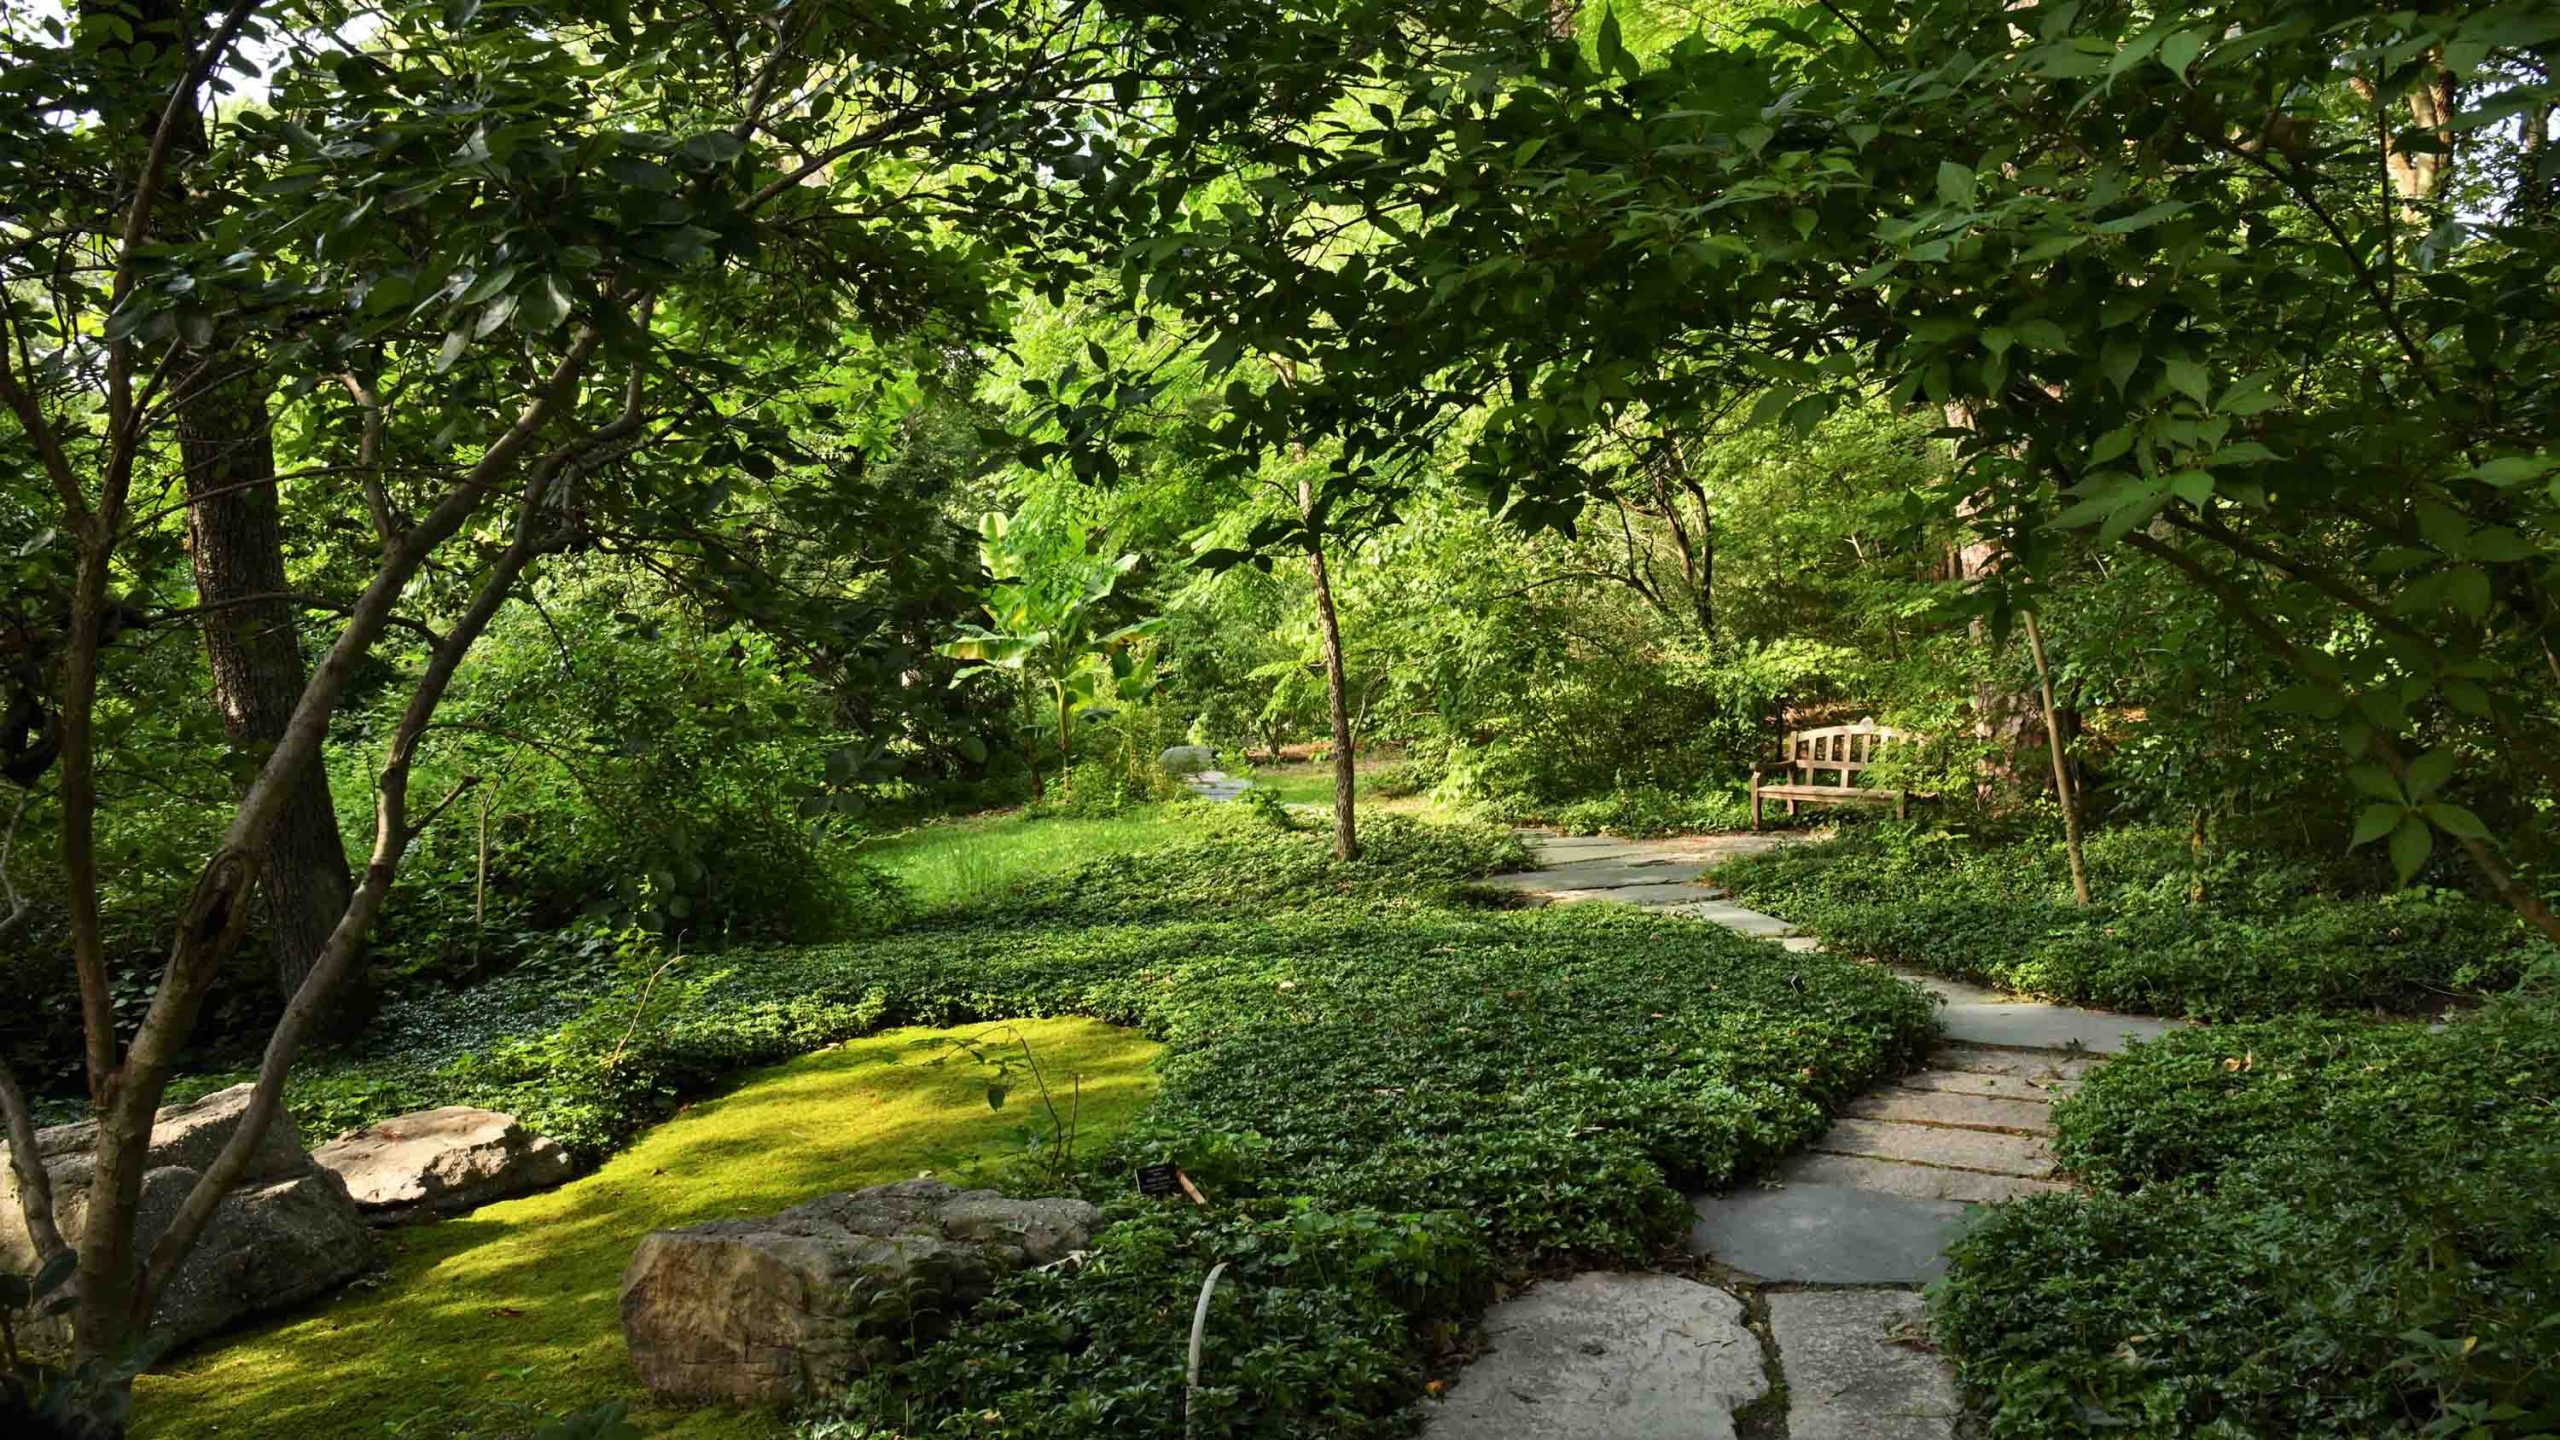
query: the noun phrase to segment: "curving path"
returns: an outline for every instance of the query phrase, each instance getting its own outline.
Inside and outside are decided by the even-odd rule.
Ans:
[[[1827,1132],[1757,1185],[1695,1198],[1690,1246],[1716,1285],[1671,1276],[1587,1274],[1535,1287],[1487,1315],[1488,1353],[1463,1374],[1425,1426],[1431,1440],[1501,1440],[1547,1436],[1615,1440],[1688,1440],[1736,1435],[1738,1411],[1789,1440],[1951,1440],[1960,1408],[1950,1369],[1928,1344],[1919,1286],[1940,1272],[1945,1245],[1976,1207],[2062,1187],[2049,1148],[2051,1102],[2130,1041],[2164,1034],[2175,1022],[2047,1004],[1911,972],[1894,973],[1941,996],[1944,1038],[1921,1070],[1858,1096]],[[1743,834],[1637,841],[1525,831],[1540,867],[1484,882],[1550,903],[1616,902],[1716,924],[1799,951],[1821,946],[1781,919],[1737,905],[1702,878],[1717,862],[1793,842],[1789,835]],[[1783,1432],[1767,1397],[1784,1385]]]

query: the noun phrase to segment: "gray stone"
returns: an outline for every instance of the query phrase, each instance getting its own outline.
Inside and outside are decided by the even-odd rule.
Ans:
[[[1982,1204],[2003,1202],[2028,1195],[2068,1189],[2059,1181],[1954,1169],[1864,1156],[1811,1151],[1792,1157],[1779,1171],[1780,1180],[1790,1186],[1844,1186],[1919,1199]]]
[[[1926,1340],[1922,1297],[1907,1291],[1779,1292],[1768,1297],[1771,1330],[1788,1386],[1788,1440],[1946,1440],[1954,1434],[1960,1406],[1951,1370]]]
[[[1998,1098],[2049,1102],[2069,1095],[2077,1089],[2078,1081],[2059,1079],[2038,1079],[1943,1067],[1904,1076],[1898,1083],[1907,1088]]]
[[[1822,951],[1825,947],[1819,937],[1807,935],[1791,935],[1780,937],[1778,943],[1786,950],[1796,953],[1810,953]]]
[[[1781,919],[1725,901],[1712,900],[1702,903],[1683,907],[1680,913],[1689,918],[1703,920],[1754,937],[1776,939],[1796,935],[1796,926]]]
[[[2052,1130],[2050,1102],[2040,1099],[2014,1099],[1916,1087],[1888,1087],[1857,1096],[1845,1106],[1842,1113],[1852,1117],[1920,1123],[1981,1130],[2049,1134]]]
[[[1942,1250],[1962,1226],[1969,1207],[1958,1203],[1908,1197],[1848,1186],[1792,1184],[1779,1188],[1750,1188],[1696,1199],[1690,1248],[1744,1273],[1772,1282],[1838,1284],[1916,1284],[1936,1276],[1943,1268]]]
[[[1606,859],[1575,862],[1533,871],[1494,876],[1481,883],[1494,887],[1530,891],[1613,889],[1626,886],[1692,882],[1697,878],[1698,866],[1641,860]]]
[[[237,1185],[222,1199],[194,1249],[173,1275],[153,1319],[153,1331],[174,1349],[223,1331],[253,1317],[298,1304],[339,1285],[369,1264],[373,1242],[343,1184],[302,1150],[289,1112],[270,1124]],[[136,1242],[145,1253],[156,1243],[245,1114],[252,1087],[245,1083],[156,1113],[136,1215]],[[76,1246],[85,1232],[96,1131],[92,1122],[40,1130],[36,1141],[53,1189],[55,1220],[66,1241]],[[0,1146],[0,1267],[23,1273],[37,1264],[6,1146]],[[30,1338],[41,1348],[56,1347],[68,1340],[59,1320],[34,1326]]]
[[[1946,999],[1940,1018],[1947,1039],[1978,1045],[2119,1054],[2133,1041],[2155,1039],[2184,1027],[2187,1022],[2112,1013],[2026,1000],[1962,982],[1900,970],[1895,974]]]
[[[2108,1059],[2104,1056],[2084,1053],[1993,1048],[1960,1044],[1941,1045],[1928,1059],[1934,1068],[2019,1078],[2040,1087],[2061,1083],[2076,1083]]]
[[[1733,1413],[1765,1395],[1768,1384],[1760,1344],[1746,1325],[1743,1303],[1720,1289],[1673,1275],[1588,1272],[1540,1284],[1492,1309],[1484,1321],[1487,1350],[1468,1367],[1424,1422],[1426,1440],[1729,1440],[1735,1433]]]
[[[892,1354],[909,1335],[937,1335],[1012,1271],[1059,1260],[1085,1247],[1101,1214],[1086,1202],[1063,1198],[1012,1199],[991,1191],[959,1191],[939,1180],[921,1179],[822,1197],[767,1218],[716,1221],[645,1236],[623,1275],[620,1304],[625,1339],[636,1371],[651,1391],[676,1399],[788,1404],[830,1392]]]
[[[1216,760],[1214,749],[1206,746],[1181,745],[1167,748],[1160,753],[1158,764],[1168,773],[1178,777],[1197,775],[1214,767]]]
[[[2055,1169],[2050,1149],[2043,1138],[1927,1125],[1850,1118],[1840,1120],[1811,1144],[1814,1149],[1839,1154],[1853,1154],[2035,1178],[2050,1176]]]
[[[340,1136],[312,1152],[315,1163],[338,1174],[366,1219],[378,1224],[408,1223],[461,1213],[493,1201],[550,1188],[566,1181],[574,1171],[573,1158],[558,1143],[527,1130],[511,1115],[471,1107],[453,1106],[402,1115]]]

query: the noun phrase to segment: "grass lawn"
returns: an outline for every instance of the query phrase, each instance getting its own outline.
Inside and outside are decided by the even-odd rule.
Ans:
[[[1094,859],[1128,853],[1164,843],[1187,832],[1196,805],[1156,805],[1102,817],[1031,816],[1007,812],[929,824],[866,844],[862,856],[911,888],[916,902],[928,912],[961,909],[988,902],[1025,880],[1062,872]]]
[[[467,1217],[385,1235],[388,1277],[292,1319],[189,1355],[138,1385],[135,1434],[142,1437],[253,1436],[276,1440],[522,1432],[538,1417],[641,1395],[627,1368],[617,1314],[619,1274],[644,1232],[716,1218],[770,1212],[817,1195],[935,1172],[951,1174],[1012,1147],[1019,1113],[989,1111],[981,1078],[963,1062],[931,1067],[935,1037],[987,1031],[984,1026],[892,1030],[746,1075],[734,1090],[686,1109],[587,1176],[556,1191],[483,1208]],[[1083,1076],[1082,1133],[1091,1148],[1118,1132],[1154,1091],[1155,1043],[1097,1021],[1073,1019],[1022,1022],[1021,1029],[1052,1073]],[[675,1411],[634,1404],[634,1421],[649,1434],[741,1440],[786,1433],[778,1418],[723,1410]]]

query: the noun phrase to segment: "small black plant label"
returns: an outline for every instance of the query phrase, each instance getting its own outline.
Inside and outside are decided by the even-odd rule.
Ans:
[[[1138,1193],[1147,1196],[1169,1196],[1182,1193],[1179,1168],[1171,1163],[1141,1165],[1136,1172]]]

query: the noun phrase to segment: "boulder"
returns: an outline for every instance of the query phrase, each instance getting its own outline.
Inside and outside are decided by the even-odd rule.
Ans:
[[[402,1115],[340,1136],[312,1152],[315,1163],[339,1176],[367,1220],[376,1224],[403,1224],[461,1213],[493,1201],[549,1188],[568,1180],[575,1166],[571,1156],[556,1142],[527,1130],[511,1115],[471,1107],[453,1106]]]
[[[362,1270],[372,1259],[372,1240],[343,1184],[304,1153],[289,1113],[269,1126],[240,1181],[223,1200],[193,1251],[163,1292],[153,1331],[175,1348],[233,1327],[250,1317],[297,1304],[332,1288]],[[240,1123],[253,1087],[244,1084],[156,1112],[137,1217],[137,1242],[145,1252],[169,1226],[188,1193]],[[36,1144],[53,1188],[55,1220],[67,1241],[76,1246],[85,1232],[95,1137],[93,1121],[39,1130]],[[5,1145],[0,1145],[0,1267],[25,1273],[38,1263]],[[39,1323],[32,1337],[40,1347],[56,1347],[67,1339],[58,1320]]]
[[[990,1292],[998,1279],[1019,1268],[1047,1264],[1084,1247],[1100,1217],[1094,1206],[1069,1198],[1015,1199],[987,1190],[961,1191],[938,1180],[919,1179],[818,1198],[769,1218],[716,1221],[647,1235],[623,1274],[620,1311],[628,1349],[642,1381],[661,1397],[786,1405],[828,1392],[895,1353],[909,1337],[934,1335]]]
[[[1215,764],[1215,752],[1210,746],[1182,745],[1165,749],[1159,756],[1159,766],[1168,773],[1178,777],[1193,776],[1209,769]]]

